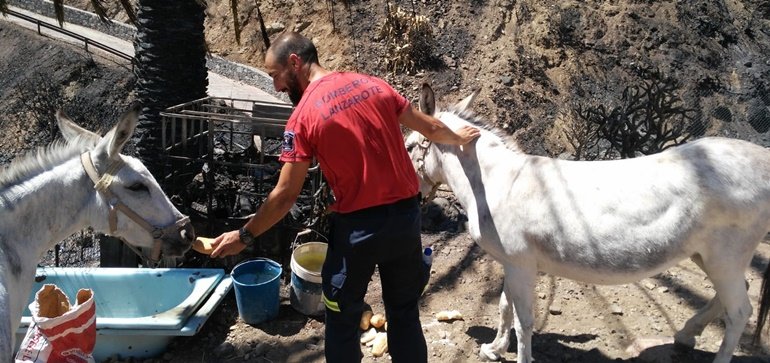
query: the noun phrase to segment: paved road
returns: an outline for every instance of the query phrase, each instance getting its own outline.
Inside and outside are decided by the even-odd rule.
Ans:
[[[208,76],[209,83],[208,90],[208,96],[283,103],[285,102],[260,89],[238,81],[227,78],[209,71]],[[132,43],[119,38],[108,35],[89,28],[65,22],[63,28],[77,34],[94,40],[131,56],[134,56],[134,48]],[[83,43],[77,40],[55,31],[41,28],[42,36],[58,39],[83,47]],[[9,5],[9,9],[54,25],[59,26],[55,19],[47,17]],[[13,23],[37,32],[37,26],[25,20],[10,15],[4,17],[0,16],[0,20]],[[89,47],[89,52],[114,60],[119,63],[125,63],[126,61],[95,47]],[[242,106],[235,102],[234,107]]]

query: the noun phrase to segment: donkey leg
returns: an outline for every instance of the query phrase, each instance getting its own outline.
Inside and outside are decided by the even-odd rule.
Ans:
[[[752,313],[752,308],[745,285],[742,283],[743,279],[743,269],[736,269],[728,272],[726,270],[719,274],[712,274],[709,276],[714,284],[714,287],[720,297],[721,305],[724,306],[725,315],[724,319],[725,327],[725,335],[713,363],[729,363],[732,357],[735,348],[738,344],[741,336]],[[736,264],[736,266],[744,267],[744,264]]]
[[[16,331],[21,315],[21,310],[13,308],[14,301],[6,291],[0,291],[0,362],[13,362],[13,356],[16,341]],[[0,290],[3,290],[3,287],[7,288],[10,286],[19,286],[12,282],[9,284],[7,279],[4,279],[4,271],[0,270]],[[18,289],[14,292],[22,296],[28,296],[29,292],[25,295],[17,290],[24,290]],[[4,264],[0,263],[0,268],[5,268]],[[17,319],[11,319],[14,315]],[[15,320],[16,324],[10,323]]]
[[[718,293],[710,301],[685,323],[685,326],[674,335],[675,344],[690,348],[694,348],[696,341],[695,337],[700,335],[708,324],[711,322],[724,312],[722,305]]]
[[[531,340],[534,324],[533,296],[536,279],[536,269],[522,266],[513,267],[509,265],[504,267],[505,274],[504,291],[500,304],[501,314],[497,337],[492,343],[483,345],[480,354],[484,359],[499,359],[507,350],[510,340],[511,323],[515,316],[515,326],[518,346],[517,347],[518,363],[532,363]]]
[[[519,282],[529,287],[526,291],[524,285],[518,295],[514,295],[514,302],[516,315],[515,328],[518,343],[517,348],[517,363],[532,363],[532,339],[534,324],[534,309],[533,304],[534,298],[534,284],[535,280],[534,275],[530,283],[525,283],[524,279]]]
[[[506,351],[508,347],[510,339],[510,332],[515,314],[510,294],[506,294],[506,285],[504,282],[503,291],[500,297],[499,305],[500,317],[497,329],[496,337],[492,343],[488,343],[482,344],[479,355],[481,360],[494,361],[500,360],[502,356]]]
[[[696,342],[695,337],[700,335],[708,324],[725,311],[719,298],[718,291],[713,298],[693,316],[686,322],[684,327],[675,334],[674,338],[676,344],[694,349]],[[691,260],[697,264],[703,271],[707,273],[701,255],[697,254],[692,256]]]
[[[13,352],[15,347],[14,340],[15,336],[15,332],[11,331],[11,324],[6,323],[9,321],[7,312],[0,311],[0,322],[4,322],[0,326],[0,362],[9,362],[13,361]]]

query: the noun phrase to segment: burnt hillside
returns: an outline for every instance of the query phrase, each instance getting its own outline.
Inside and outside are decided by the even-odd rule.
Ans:
[[[267,30],[272,35],[284,29],[300,30],[315,40],[320,52],[322,64],[329,68],[369,72],[388,79],[407,96],[416,100],[420,83],[430,81],[442,101],[453,102],[476,90],[480,91],[476,111],[515,136],[529,152],[553,156],[574,151],[563,134],[575,122],[581,122],[576,109],[602,106],[609,109],[623,105],[623,90],[650,82],[649,69],[674,84],[671,94],[681,100],[681,106],[691,111],[687,127],[695,136],[720,135],[742,138],[770,146],[770,96],[770,5],[763,0],[677,1],[620,0],[616,1],[531,0],[449,1],[287,1],[269,0],[258,2]],[[259,29],[256,2],[239,2],[239,23],[243,26],[240,45],[235,40],[230,1],[207,1],[206,38],[211,52],[256,67],[261,67],[265,47]],[[403,46],[410,37],[395,38],[382,29],[396,10],[424,18],[433,37],[411,71],[393,70],[389,63],[394,57],[392,45]],[[115,19],[125,20],[117,2],[107,2]],[[72,0],[65,4],[88,9],[89,0]]]

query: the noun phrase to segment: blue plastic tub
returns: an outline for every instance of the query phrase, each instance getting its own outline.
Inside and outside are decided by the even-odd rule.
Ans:
[[[279,308],[279,300],[280,278],[282,271],[281,265],[274,261],[264,258],[260,258],[243,262],[234,267],[230,274],[235,287],[236,301],[240,317],[248,324],[257,324],[277,317]]]

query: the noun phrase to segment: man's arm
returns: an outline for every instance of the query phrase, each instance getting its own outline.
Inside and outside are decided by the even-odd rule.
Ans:
[[[455,131],[452,130],[435,117],[426,114],[409,106],[399,117],[399,122],[403,125],[422,134],[431,141],[443,144],[465,145],[480,135],[478,128],[470,126],[465,126]]]
[[[257,237],[266,231],[283,218],[294,204],[302,189],[311,162],[288,162],[282,167],[277,184],[267,197],[256,213],[249,220],[244,227]],[[240,239],[239,232],[237,230],[224,233],[215,239],[212,245],[214,249],[210,257],[223,257],[240,253],[246,246]]]

